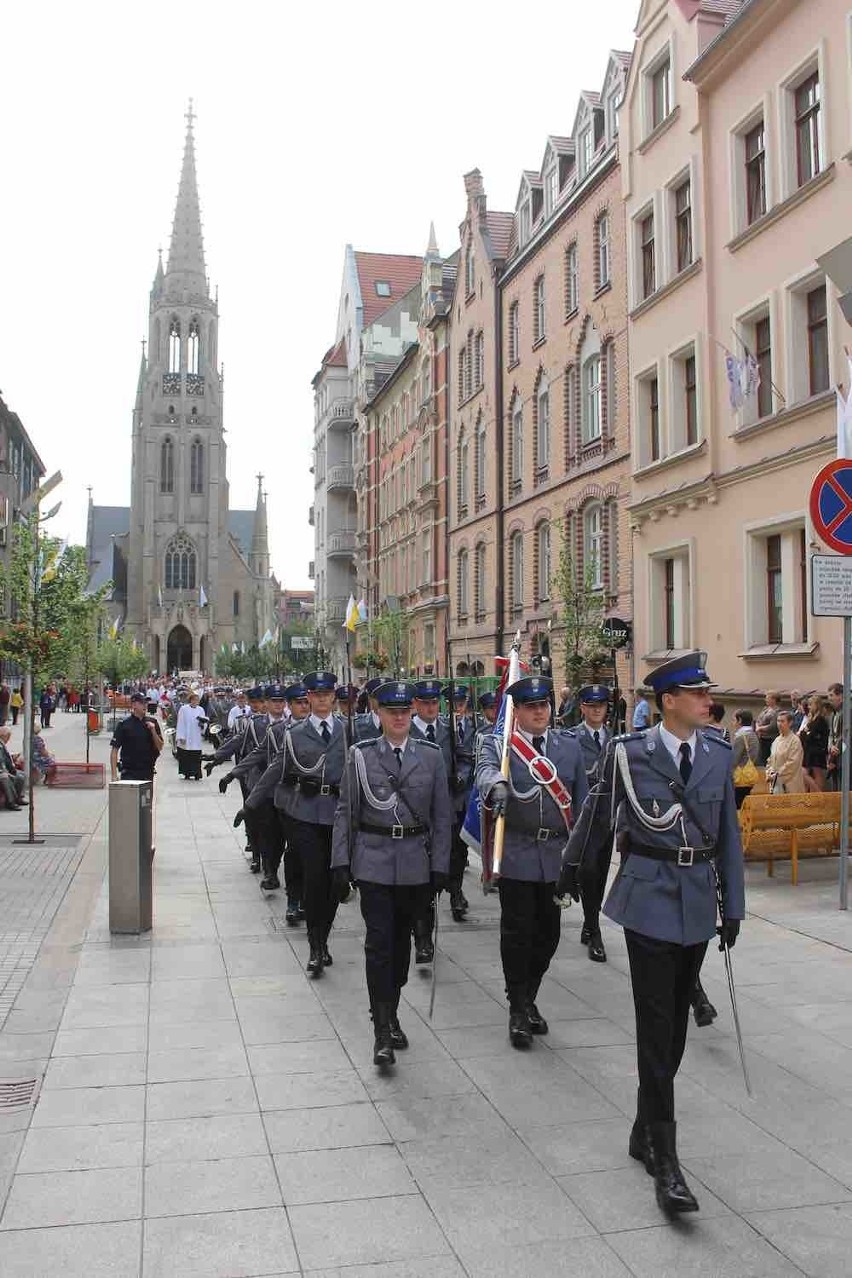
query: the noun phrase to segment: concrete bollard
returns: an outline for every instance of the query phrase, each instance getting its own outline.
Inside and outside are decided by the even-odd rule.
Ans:
[[[153,781],[120,781],[109,784],[109,925],[111,933],[138,934],[152,929],[152,837]]]

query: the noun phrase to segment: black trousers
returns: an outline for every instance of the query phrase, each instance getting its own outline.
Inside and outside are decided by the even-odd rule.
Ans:
[[[365,947],[366,975],[371,1007],[375,1007],[377,1003],[395,1003],[399,991],[407,982],[410,961],[411,933],[415,920],[428,910],[431,897],[430,884],[398,886],[359,881],[358,885],[361,910],[366,926]]]
[[[555,883],[531,882],[500,877],[498,884],[501,906],[500,937],[501,956],[505,980],[511,1003],[513,990],[523,988],[534,998],[559,944],[561,924],[560,908],[554,898]]]
[[[606,889],[611,857],[611,844],[608,844],[606,855],[597,862],[583,865],[580,874],[580,892],[584,915],[584,924],[589,931],[593,933],[600,931],[600,912]]]
[[[253,849],[259,853],[264,872],[276,876],[281,861],[283,848],[277,813],[271,798],[253,810],[253,819],[251,835]]]
[[[291,831],[291,818],[282,809],[276,809],[279,831],[279,846],[283,852],[285,889],[288,901],[301,902],[303,897],[303,878],[301,854]]]
[[[639,1114],[648,1123],[674,1121],[674,1080],[684,1053],[692,992],[707,948],[707,942],[686,946],[655,939],[625,928],[625,935],[631,974],[636,1023],[639,1084]]]
[[[290,834],[301,862],[302,872],[302,904],[305,914],[307,929],[321,932],[323,940],[327,937],[333,923],[338,903],[336,894],[333,890],[330,867],[333,826],[303,822],[291,817],[289,821]]]
[[[451,844],[449,871],[448,872],[451,891],[456,891],[461,889],[464,872],[468,862],[468,846],[460,837],[464,816],[463,814],[453,822]]]

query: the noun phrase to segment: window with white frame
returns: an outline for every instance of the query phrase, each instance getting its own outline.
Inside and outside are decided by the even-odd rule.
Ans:
[[[656,290],[656,262],[655,221],[653,209],[649,209],[639,220],[637,228],[640,269],[640,296],[642,300],[649,298]]]
[[[557,204],[559,188],[558,165],[555,159],[546,170],[544,176],[544,204],[545,216],[549,217]]]
[[[578,158],[578,169],[580,178],[584,177],[591,167],[594,149],[593,127],[590,121],[579,133],[577,150]]]
[[[469,556],[467,550],[463,549],[459,553],[457,563],[457,608],[459,619],[466,619],[469,606]]]
[[[430,438],[425,438],[420,447],[420,484],[424,485],[431,482],[432,476],[432,443]]]
[[[466,432],[462,430],[459,437],[458,448],[458,472],[457,479],[458,513],[459,520],[467,516],[468,510],[469,480],[469,452]]]
[[[619,132],[620,116],[620,110],[623,98],[623,89],[619,86],[616,90],[609,94],[606,101],[606,124],[607,138],[610,143],[615,140]]]
[[[465,351],[466,349],[465,372],[465,398],[469,398],[474,389],[473,382],[473,370],[474,348],[473,332],[469,331]]]
[[[579,282],[578,247],[575,240],[565,249],[565,312],[566,318],[571,316],[578,310],[579,302]]]
[[[616,349],[615,338],[610,338],[605,344],[603,351],[603,362],[602,369],[604,381],[604,410],[603,433],[612,436],[615,430],[617,399],[616,359]]]
[[[610,281],[610,225],[608,211],[603,211],[596,220],[595,229],[596,264],[596,286],[598,290],[606,286]]]
[[[532,224],[531,195],[528,195],[521,205],[518,217],[518,231],[519,245],[522,246],[529,240],[531,234]]]
[[[542,378],[537,391],[536,400],[536,426],[535,437],[536,459],[536,479],[540,481],[548,476],[550,455],[550,408],[549,387],[546,379]]]
[[[662,458],[662,425],[660,413],[660,390],[657,369],[654,368],[636,378],[636,403],[639,425],[638,439],[639,459],[640,466],[650,464]]]
[[[764,216],[767,210],[766,141],[764,120],[762,116],[742,135],[742,160],[744,175],[744,197],[745,225],[749,226]]]
[[[475,546],[474,557],[474,608],[475,620],[479,622],[484,621],[486,614],[486,546],[482,541]]]
[[[519,302],[514,300],[509,307],[508,328],[508,363],[510,367],[518,362],[520,349],[519,314]]]
[[[687,177],[676,186],[673,192],[675,255],[676,270],[679,274],[693,263],[693,232],[691,186],[691,178]]]
[[[421,537],[421,584],[427,585],[431,583],[432,577],[432,527],[422,530]]]
[[[604,530],[603,509],[600,503],[595,502],[587,506],[583,514],[584,560],[584,569],[589,586],[593,589],[602,589],[604,582]]]
[[[781,520],[769,526],[748,529],[746,535],[746,642],[748,647],[756,647],[807,643],[809,636],[809,622],[807,592],[807,546],[804,516]]]
[[[545,286],[545,281],[543,273],[537,277],[534,283],[533,314],[533,342],[534,346],[546,337]]]
[[[565,369],[564,396],[565,456],[567,465],[575,455],[580,443],[577,419],[578,405],[577,370],[575,365],[571,364]]]
[[[668,47],[650,66],[645,73],[645,113],[647,125],[646,133],[652,132],[668,118],[672,109],[672,70],[670,53]]]
[[[600,353],[590,355],[583,365],[582,426],[582,444],[588,444],[601,438],[603,417],[602,408],[602,378],[601,373],[602,365]]]
[[[475,257],[473,244],[470,243],[467,250],[465,266],[465,278],[466,296],[469,297],[475,292]]]
[[[521,489],[523,477],[524,449],[523,410],[519,397],[516,399],[511,412],[512,435],[511,442],[511,459],[510,490],[513,494]]]
[[[463,345],[458,352],[458,400],[459,404],[463,403],[465,396],[465,372],[467,359],[466,356],[466,349]]]
[[[792,289],[789,296],[791,341],[790,354],[791,391],[793,403],[825,392],[830,388],[829,326],[827,287],[823,276],[809,278]]]
[[[517,531],[511,535],[510,546],[511,570],[511,605],[513,613],[521,612],[524,604],[524,574],[523,535],[522,531]]]
[[[670,365],[670,387],[672,396],[671,413],[673,452],[697,444],[700,437],[696,355],[695,343],[690,343],[672,357]]]
[[[474,346],[474,390],[481,389],[484,384],[484,335],[481,330],[476,336]]]
[[[690,644],[691,582],[689,546],[679,545],[656,553],[648,559],[650,598],[650,636],[652,651],[659,652],[688,648]]]
[[[537,534],[537,569],[538,573],[537,590],[537,597],[539,602],[550,600],[551,588],[552,563],[551,556],[551,532],[550,525],[546,520],[538,525]]]
[[[486,495],[486,477],[487,465],[486,442],[486,424],[480,412],[475,429],[474,478],[474,487],[475,509],[479,510],[485,505]]]
[[[818,71],[814,68],[808,75],[791,89],[793,104],[793,116],[795,140],[796,184],[801,187],[816,176],[822,168],[821,125],[820,115],[821,105],[820,83]]]
[[[774,357],[773,350],[774,334],[768,301],[746,317],[739,320],[735,329],[739,336],[744,350],[740,352],[741,357],[746,354],[752,358],[755,373],[741,410],[741,423],[747,425],[772,415],[775,410],[773,380]]]

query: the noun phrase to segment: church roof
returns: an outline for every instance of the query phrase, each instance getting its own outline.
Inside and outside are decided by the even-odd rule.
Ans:
[[[206,294],[206,271],[204,257],[200,207],[197,182],[193,125],[194,117],[191,99],[186,117],[187,127],[179,187],[175,210],[166,275],[177,272],[194,277],[192,282],[196,290]]]
[[[255,525],[255,510],[229,510],[228,515],[228,528],[231,535],[238,544],[243,557],[248,561],[251,551]]]
[[[363,328],[368,326],[420,282],[423,268],[423,256],[383,254],[356,251],[354,255],[357,269],[363,312]]]
[[[114,578],[114,538],[125,537],[129,533],[130,513],[129,507],[92,505],[90,509],[90,525],[88,539],[88,546],[90,565],[89,591],[95,592]]]

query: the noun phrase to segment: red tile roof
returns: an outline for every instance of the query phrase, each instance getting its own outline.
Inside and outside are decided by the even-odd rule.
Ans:
[[[390,255],[355,251],[355,258],[363,306],[363,326],[368,326],[420,282],[423,268],[423,256]],[[377,281],[390,284],[390,296],[379,296],[376,290]]]
[[[323,361],[323,366],[344,367],[348,366],[346,350],[346,344],[345,337],[341,339],[335,348],[329,351]]]
[[[497,259],[502,260],[506,258],[514,225],[514,215],[508,212],[488,211],[486,215],[488,232],[494,254]]]

